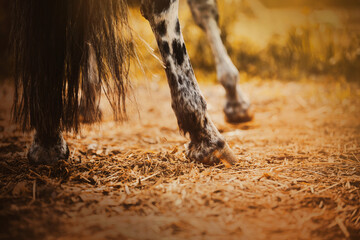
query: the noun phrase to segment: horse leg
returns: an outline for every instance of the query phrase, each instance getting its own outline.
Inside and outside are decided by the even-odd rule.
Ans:
[[[62,136],[61,130],[77,132],[80,126],[79,115],[79,100],[81,84],[83,82],[83,106],[87,110],[91,120],[96,120],[96,111],[100,86],[104,88],[113,108],[116,117],[120,118],[125,112],[125,97],[128,79],[128,69],[130,58],[133,54],[133,48],[129,47],[129,42],[122,38],[123,34],[129,33],[127,5],[124,0],[88,1],[54,0],[50,1],[42,0],[15,0],[11,2],[14,15],[12,19],[12,38],[14,54],[15,78],[16,85],[13,112],[15,122],[22,124],[22,130],[36,129],[36,135],[27,155],[32,163],[45,163],[49,164],[68,157],[69,153],[66,143]]]
[[[141,10],[144,17],[148,20],[155,35],[161,55],[166,67],[165,70],[170,88],[172,101],[172,107],[176,115],[179,127],[184,134],[189,133],[191,141],[188,147],[188,155],[191,159],[208,164],[216,164],[220,162],[227,164],[232,164],[236,162],[236,158],[219,132],[212,122],[207,112],[207,108],[205,100],[201,93],[194,74],[186,49],[180,27],[178,16],[178,8],[179,0],[159,0],[155,1],[149,0],[142,0]]]
[[[101,91],[101,83],[98,71],[96,60],[96,56],[93,47],[88,43],[88,62],[87,66],[88,78],[83,80],[81,87],[82,92],[80,102],[79,111],[82,118],[82,123],[92,123],[96,122],[101,121],[102,117],[102,113],[99,107]]]
[[[217,78],[224,88],[226,92],[226,103],[224,109],[225,116],[227,121],[235,123],[250,121],[252,116],[249,110],[250,104],[242,92],[237,84],[239,77],[239,73],[228,55],[227,51],[221,39],[218,24],[218,18],[219,18],[216,0],[187,0],[191,10],[194,20],[199,27],[204,30],[211,47],[212,52],[215,58]]]
[[[67,144],[62,135],[61,128],[62,91],[61,87],[58,87],[58,83],[61,82],[61,70],[55,71],[51,74],[52,78],[50,79],[44,78],[48,81],[39,81],[38,85],[32,84],[31,87],[35,93],[30,104],[30,113],[32,126],[36,131],[31,145],[27,155],[30,163],[35,165],[40,164],[46,164],[51,165],[62,159],[67,159],[69,156],[69,150]],[[55,67],[57,63],[50,57],[45,54],[41,51],[39,51],[39,62],[51,62]],[[61,57],[61,53],[57,56]],[[61,66],[61,62],[57,65]]]
[[[62,118],[64,115],[64,106],[65,102],[62,97],[65,91],[64,74],[65,76],[64,64],[66,57],[66,23],[62,13],[66,13],[67,7],[64,1],[45,1],[30,0],[26,1],[12,1],[14,14],[13,23],[15,74],[16,89],[14,107],[14,120],[22,124],[23,128],[28,130],[32,129],[36,130],[35,136],[27,154],[30,163],[35,164],[52,164],[61,159],[66,159],[69,155],[69,151],[60,129],[64,122]]]

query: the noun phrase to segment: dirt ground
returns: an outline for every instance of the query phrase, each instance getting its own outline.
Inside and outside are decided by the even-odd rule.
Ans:
[[[69,160],[60,162],[55,166],[30,166],[25,153],[31,141],[31,134],[22,134],[15,125],[8,124],[11,101],[11,88],[2,85],[0,109],[0,239],[360,239],[360,88],[357,84],[324,82],[289,82],[252,80],[243,84],[242,88],[252,99],[255,117],[252,122],[237,125],[227,124],[223,116],[224,90],[218,85],[201,85],[212,118],[238,157],[240,163],[229,169],[221,165],[209,167],[189,160],[185,157],[185,146],[187,139],[179,134],[175,117],[170,106],[170,94],[166,84],[147,83],[136,86],[137,106],[130,104],[130,121],[120,124],[111,120],[107,109],[104,110],[105,119],[101,124],[83,128],[80,135],[66,134],[71,151]]]

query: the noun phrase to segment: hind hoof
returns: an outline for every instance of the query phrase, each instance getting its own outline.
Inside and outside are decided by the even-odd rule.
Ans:
[[[232,151],[226,142],[222,141],[219,141],[216,145],[212,147],[207,147],[203,145],[205,144],[198,144],[190,143],[188,147],[187,154],[190,159],[200,162],[207,165],[216,165],[222,163],[227,167],[231,167],[233,165],[238,161],[237,158]]]
[[[39,140],[37,136],[35,136],[34,140],[31,146],[27,155],[30,164],[35,165],[45,164],[46,165],[52,165],[56,163],[60,160],[64,160],[68,159],[69,155],[69,149],[67,144],[62,135],[63,134],[60,134],[54,144],[42,144]]]
[[[249,104],[233,103],[227,103],[225,107],[224,108],[225,118],[227,122],[232,123],[240,123],[247,122],[252,120],[254,116]]]

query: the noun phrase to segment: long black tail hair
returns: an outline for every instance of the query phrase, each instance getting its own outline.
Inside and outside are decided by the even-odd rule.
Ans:
[[[16,92],[13,108],[13,116],[15,121],[21,124],[24,130],[34,129],[48,135],[60,129],[77,131],[79,127],[79,108],[81,84],[90,81],[92,71],[89,68],[89,60],[90,50],[95,53],[97,73],[103,90],[111,103],[116,119],[125,116],[125,95],[129,85],[128,80],[129,64],[131,57],[135,54],[131,39],[131,30],[128,24],[128,12],[126,0],[13,0],[13,19],[11,39],[14,52]],[[96,118],[98,109],[93,108],[87,114]]]

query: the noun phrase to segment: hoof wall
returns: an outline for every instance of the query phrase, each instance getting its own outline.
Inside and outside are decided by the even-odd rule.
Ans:
[[[61,135],[60,135],[58,140],[54,144],[46,146],[40,143],[36,138],[36,136],[34,141],[31,146],[27,155],[30,164],[35,165],[45,164],[46,165],[52,165],[56,163],[60,160],[64,160],[68,159],[69,155],[69,149],[65,141]]]
[[[228,104],[224,109],[225,116],[225,120],[230,123],[242,123],[251,121],[254,118],[254,114],[251,108],[249,107],[245,108],[240,105],[241,104],[236,104],[232,105]]]

